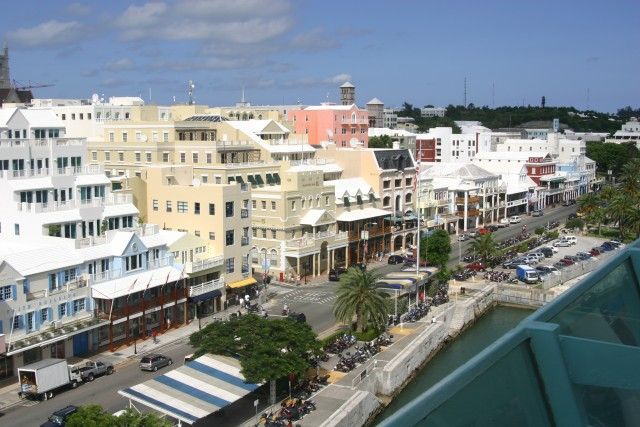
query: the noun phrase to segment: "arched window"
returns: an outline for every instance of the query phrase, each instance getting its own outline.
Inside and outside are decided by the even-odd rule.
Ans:
[[[278,265],[278,255],[277,250],[273,249],[272,249],[270,253],[270,266],[275,267]]]
[[[411,193],[407,193],[405,196],[405,203],[411,203],[412,199],[412,195]]]
[[[390,196],[385,196],[387,197],[384,197],[383,201],[383,205],[384,207],[388,207],[390,204]]]

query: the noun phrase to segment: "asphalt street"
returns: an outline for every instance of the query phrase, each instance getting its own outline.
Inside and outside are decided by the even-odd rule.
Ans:
[[[19,405],[7,410],[0,419],[0,425],[13,426],[36,426],[44,422],[51,413],[68,405],[80,405],[99,404],[108,411],[113,413],[127,406],[127,401],[117,394],[118,390],[131,386],[162,374],[166,368],[155,373],[141,372],[138,367],[138,358],[125,365],[121,365],[113,375],[97,378],[94,382],[84,384],[75,389],[62,392],[49,401],[41,402],[24,401]],[[308,322],[316,332],[321,332],[330,328],[336,323],[332,311],[336,282],[326,282],[311,286],[302,286],[298,288],[270,285],[274,289],[276,296],[267,304],[270,315],[279,316],[285,301],[292,311],[305,313]],[[532,217],[524,216],[522,223],[509,226],[494,233],[495,238],[499,240],[515,236],[520,233],[523,224],[527,224],[527,228],[531,233],[537,227],[546,225],[550,221],[564,221],[568,215],[575,212],[576,206],[548,209],[542,217]],[[178,341],[165,345],[159,344],[159,352],[174,359],[174,368],[183,364],[184,356],[193,352],[186,337]],[[458,264],[458,253],[464,254],[469,247],[469,241],[458,243],[455,239],[452,244],[451,264]],[[385,265],[375,270],[381,274],[399,270],[401,265]]]

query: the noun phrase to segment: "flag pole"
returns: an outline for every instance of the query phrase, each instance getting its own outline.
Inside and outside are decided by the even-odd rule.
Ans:
[[[421,226],[420,199],[420,170],[421,148],[421,139],[418,142],[418,154],[416,157],[416,177],[414,181],[414,187],[417,188],[415,202],[416,200],[417,224],[417,232],[416,255],[416,281],[419,275],[420,269],[420,249],[421,233],[420,224]],[[418,305],[418,301],[419,291],[420,290],[416,289],[416,308]]]

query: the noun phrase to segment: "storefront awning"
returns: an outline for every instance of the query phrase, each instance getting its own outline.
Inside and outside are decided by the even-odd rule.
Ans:
[[[118,394],[188,424],[192,424],[214,413],[240,399],[258,388],[258,384],[247,383],[240,371],[240,364],[237,360],[227,357],[207,354],[155,378],[119,391]]]
[[[385,210],[369,207],[368,208],[360,209],[341,213],[336,219],[339,221],[348,222],[378,217],[385,216],[389,215],[389,212]]]
[[[221,297],[223,293],[218,289],[216,289],[199,295],[197,295],[189,298],[190,301],[196,303],[203,301],[209,300],[214,298]]]
[[[228,283],[227,287],[234,289],[245,287],[253,284],[257,283],[256,279],[254,278],[248,278],[239,281]]]

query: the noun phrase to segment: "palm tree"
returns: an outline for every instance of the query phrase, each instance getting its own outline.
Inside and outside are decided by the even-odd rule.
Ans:
[[[479,255],[481,260],[485,263],[494,256],[497,252],[497,247],[496,243],[491,234],[486,234],[480,236],[472,241],[470,245],[470,249],[476,254]]]
[[[387,322],[388,308],[386,303],[387,295],[376,287],[377,276],[371,272],[362,270],[358,268],[350,268],[347,272],[340,276],[340,281],[336,294],[336,298],[333,309],[334,314],[338,320],[350,324],[354,316],[356,317],[356,328],[358,332],[362,332],[367,325],[382,325]]]

